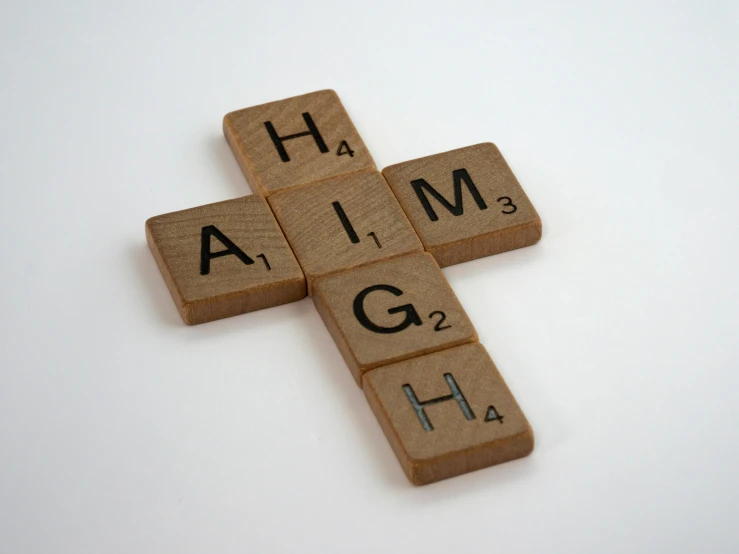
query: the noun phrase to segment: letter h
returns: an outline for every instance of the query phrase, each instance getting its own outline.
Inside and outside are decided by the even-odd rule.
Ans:
[[[417,415],[424,430],[428,432],[435,430],[425,412],[425,407],[431,405],[450,400],[455,400],[458,404],[467,421],[475,419],[475,415],[453,377],[450,373],[445,373],[444,377],[452,393],[452,394],[435,398],[422,402],[419,401],[410,384],[403,385],[403,389]]]
[[[283,162],[289,162],[290,158],[283,144],[284,141],[309,135],[312,135],[321,153],[327,153],[329,150],[309,113],[305,111],[302,116],[308,127],[308,131],[293,134],[282,137],[278,135],[271,121],[264,122],[264,124]]]

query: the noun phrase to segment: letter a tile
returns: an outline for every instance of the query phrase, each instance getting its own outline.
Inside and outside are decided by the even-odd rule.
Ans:
[[[257,196],[246,197],[153,217],[146,222],[147,241],[183,320],[189,324],[197,324],[283,304],[301,299],[307,294],[305,277],[265,199]]]
[[[223,127],[226,138],[234,153],[253,192],[266,197],[278,190],[306,184],[320,180],[356,172],[376,169],[373,159],[348,115],[336,93],[332,90],[324,90],[231,112],[224,117]]]
[[[362,374],[371,369],[405,359],[477,340],[474,328],[434,259],[427,253],[418,253],[373,264],[320,279],[315,283],[314,303],[357,382],[362,387]]]
[[[390,166],[382,171],[428,252],[432,253],[441,267],[448,266],[534,244],[541,239],[542,225],[539,216],[496,146],[491,143],[483,143]]]
[[[534,443],[533,431],[513,396],[483,346],[478,343],[461,346],[372,370],[364,377],[364,393],[409,480],[416,485],[426,484],[526,456],[533,451]]]

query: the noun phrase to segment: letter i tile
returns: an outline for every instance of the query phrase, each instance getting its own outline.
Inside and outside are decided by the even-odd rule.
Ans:
[[[352,269],[369,263],[423,250],[421,243],[386,182],[379,172],[371,171],[333,178],[306,186],[277,192],[269,197],[269,202],[308,280],[308,293],[312,295],[313,283],[317,278],[340,271]]]

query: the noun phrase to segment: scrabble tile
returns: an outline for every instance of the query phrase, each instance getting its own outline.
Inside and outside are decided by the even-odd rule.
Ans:
[[[224,134],[242,169],[247,181],[254,192],[265,197],[278,190],[359,171],[376,170],[374,161],[343,106],[337,94],[332,90],[324,90],[231,112],[224,117]]]
[[[426,484],[526,456],[533,451],[534,439],[532,429],[484,347],[478,343],[454,348],[376,369],[365,375],[364,390],[367,399],[409,480],[416,485]]]
[[[265,199],[255,196],[246,197],[153,217],[146,222],[147,241],[173,298],[184,321],[189,324],[196,324],[283,304],[301,299],[306,295],[305,278]]]
[[[389,260],[319,279],[315,285],[314,303],[358,384],[362,387],[362,376],[370,369],[402,360],[478,340],[473,326],[434,259],[428,253],[419,253]]]
[[[542,227],[540,218],[498,149],[493,143],[483,143],[390,166],[384,169],[383,173],[422,241],[426,250],[432,253],[441,267],[448,266],[534,244],[541,239]]]
[[[279,192],[269,197],[269,202],[307,277],[309,294],[312,294],[312,283],[317,278],[337,271],[346,270],[379,260],[423,250],[421,243],[381,174],[377,172],[363,172],[324,181],[307,186]]]

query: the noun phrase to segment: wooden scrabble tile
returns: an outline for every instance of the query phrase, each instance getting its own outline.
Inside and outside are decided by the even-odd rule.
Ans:
[[[372,262],[412,252],[421,252],[423,248],[417,236],[387,184],[380,173],[375,171],[354,174],[324,181],[304,187],[281,191],[269,197],[269,202],[307,277],[309,294],[312,294],[312,284],[317,278],[331,273],[356,267]]]
[[[390,166],[384,169],[383,173],[421,239],[426,250],[432,253],[441,267],[448,266],[534,244],[541,239],[542,227],[540,218],[498,149],[493,143],[483,143]]]
[[[458,347],[372,370],[364,376],[364,393],[409,480],[416,485],[426,484],[525,456],[532,452],[534,445],[533,431],[484,347],[477,343]]]
[[[224,117],[224,134],[236,157],[249,184],[254,192],[265,197],[278,190],[350,173],[376,169],[373,159],[348,115],[336,93],[332,90],[322,90],[307,94],[231,112]]]
[[[196,324],[283,304],[301,299],[306,295],[305,278],[265,199],[255,196],[246,197],[153,217],[146,222],[147,241],[173,298],[184,321],[189,324]]]
[[[428,253],[418,253],[373,264],[320,279],[315,282],[314,302],[323,320],[336,343],[358,384],[362,387],[362,376],[370,369],[402,360],[478,340],[474,328],[434,259]]]

